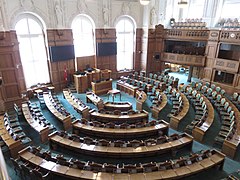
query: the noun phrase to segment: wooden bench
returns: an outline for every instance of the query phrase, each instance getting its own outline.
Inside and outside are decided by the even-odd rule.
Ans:
[[[71,117],[69,114],[68,116],[64,115],[57,110],[52,103],[50,99],[51,97],[52,99],[52,95],[48,93],[44,93],[43,96],[45,103],[50,112],[59,120],[62,122],[65,130],[69,130],[72,126]]]
[[[84,142],[74,141],[69,139],[69,138],[58,135],[58,132],[55,132],[49,135],[50,148],[56,149],[59,147],[70,150],[72,150],[79,153],[92,155],[102,157],[123,157],[125,158],[154,156],[154,155],[158,154],[171,153],[183,148],[187,148],[191,149],[192,147],[193,139],[190,135],[186,134],[182,134],[181,137],[175,140],[169,140],[166,142],[158,144],[153,144],[148,146],[146,145],[138,146],[140,145],[129,147],[104,146],[93,144],[85,144]]]
[[[163,120],[160,121],[155,124],[157,125],[146,125],[142,127],[138,127],[130,128],[130,126],[125,128],[115,128],[105,127],[91,126],[88,124],[84,124],[79,121],[81,120],[77,120],[73,122],[73,131],[75,134],[79,134],[80,132],[90,136],[92,135],[97,137],[106,138],[104,137],[118,138],[125,139],[134,138],[138,137],[138,138],[142,137],[159,136],[159,133],[163,135],[167,135],[168,129],[169,124]],[[117,127],[119,126],[114,126]]]

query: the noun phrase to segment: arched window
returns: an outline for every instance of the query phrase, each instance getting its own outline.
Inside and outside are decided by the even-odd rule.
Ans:
[[[39,19],[35,16],[30,14],[26,14],[16,23],[15,27],[18,38],[19,43],[20,55],[24,73],[26,86],[28,88],[39,83],[49,83],[50,81],[48,67],[46,49],[43,33],[43,25]]]
[[[84,15],[77,15],[79,16],[75,17],[72,23],[72,27],[74,42],[75,52],[75,56],[77,57],[90,56],[95,54],[95,50],[94,31],[95,28],[93,22],[88,16]]]
[[[117,41],[117,70],[129,69],[133,69],[133,61],[134,43],[134,35],[135,27],[133,22],[130,18],[126,17],[123,17],[118,21],[116,25]]]

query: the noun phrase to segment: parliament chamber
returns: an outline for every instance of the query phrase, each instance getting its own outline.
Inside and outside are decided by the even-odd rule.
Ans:
[[[0,179],[7,180],[56,179],[129,180],[180,179],[193,180],[198,179],[235,180],[240,179],[240,155],[239,151],[240,135],[240,52],[240,38],[239,34],[240,22],[235,12],[240,6],[240,0],[213,0],[207,1],[183,0],[74,0],[57,0],[51,1],[29,0],[11,1],[2,0],[0,6]]]

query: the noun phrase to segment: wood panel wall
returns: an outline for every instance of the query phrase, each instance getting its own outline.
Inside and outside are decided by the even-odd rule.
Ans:
[[[116,63],[117,57],[116,55],[113,55],[109,56],[96,56],[96,64],[97,68],[102,70],[107,69],[111,70],[112,72],[112,78],[116,79],[117,75]],[[116,29],[96,29],[95,31],[96,39],[96,43],[101,42],[116,42]]]
[[[56,62],[48,61],[49,69],[50,74],[51,82],[55,88],[56,91],[62,91],[62,89],[66,87],[69,81],[72,82],[73,82],[73,74],[75,70],[75,60],[73,59],[68,59],[70,60]],[[48,28],[47,33],[48,46],[56,46],[73,45],[73,39],[72,30],[70,29],[49,29]],[[65,80],[64,76],[64,72],[66,68],[66,70],[68,75],[68,82]]]
[[[154,28],[156,29],[149,29],[148,32],[148,40],[147,57],[147,73],[152,72],[161,72],[162,70],[162,65],[161,60],[163,52],[163,42],[164,32],[164,28],[162,25],[158,25]],[[158,54],[160,55],[160,59],[159,60],[155,59],[155,55]]]
[[[143,29],[139,28],[137,28],[136,31],[136,44],[135,48],[134,61],[134,65],[133,67],[135,71],[141,71],[141,59],[142,45],[143,33]]]
[[[76,59],[76,66],[77,70],[83,71],[84,70],[85,70],[87,65],[89,65],[89,67],[94,68],[96,68],[96,59],[95,61],[96,56],[94,54],[94,56],[78,57]]]
[[[3,81],[1,86],[0,87],[0,94],[1,92],[0,101],[0,112],[4,112],[4,111],[9,109],[13,109],[13,104],[16,103],[20,103],[22,99],[21,100],[22,93],[26,92],[26,87],[25,82],[22,65],[20,58],[19,48],[19,44],[17,38],[16,31],[9,31],[5,32],[0,32],[0,78],[1,76]]]

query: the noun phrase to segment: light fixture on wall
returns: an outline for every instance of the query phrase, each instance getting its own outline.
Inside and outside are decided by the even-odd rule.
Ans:
[[[183,8],[187,7],[188,3],[186,0],[180,0],[178,3],[179,8]]]
[[[150,0],[140,0],[140,4],[143,5],[148,5],[150,2]]]

